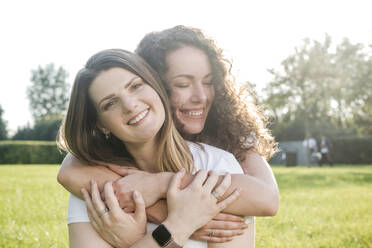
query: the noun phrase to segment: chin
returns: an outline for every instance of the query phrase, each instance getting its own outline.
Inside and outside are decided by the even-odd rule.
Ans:
[[[193,135],[201,133],[204,127],[204,125],[185,125],[183,129],[183,132],[187,133],[185,134],[189,134]]]

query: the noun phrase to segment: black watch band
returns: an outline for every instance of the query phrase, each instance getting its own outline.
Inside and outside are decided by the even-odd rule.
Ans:
[[[161,246],[159,247],[172,248],[182,248],[182,246],[179,246],[173,239],[171,234],[166,227],[162,224],[161,224],[152,232],[152,236],[156,242]]]

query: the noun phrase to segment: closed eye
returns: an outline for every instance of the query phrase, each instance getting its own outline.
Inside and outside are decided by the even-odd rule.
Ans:
[[[208,82],[204,82],[203,84],[209,86],[214,86],[214,82],[212,81]]]
[[[186,88],[191,84],[187,83],[176,83],[175,82],[174,87],[181,88]]]

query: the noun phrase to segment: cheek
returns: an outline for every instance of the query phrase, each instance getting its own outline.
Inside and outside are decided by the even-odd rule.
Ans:
[[[212,88],[207,91],[208,93],[208,98],[210,103],[212,103],[214,99],[215,93],[215,91],[214,87],[210,87]]]
[[[174,110],[179,108],[184,102],[183,97],[185,96],[176,90],[172,90],[171,92],[170,101],[171,106]]]

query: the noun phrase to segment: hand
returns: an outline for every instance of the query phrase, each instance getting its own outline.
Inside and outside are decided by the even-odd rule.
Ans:
[[[196,175],[193,181],[185,188],[181,190],[180,187],[182,178],[185,174],[184,170],[182,170],[174,176],[170,184],[167,195],[168,211],[168,217],[163,223],[173,231],[175,241],[180,245],[184,244],[191,234],[196,230],[203,226],[238,197],[240,190],[235,190],[232,194],[218,203],[216,197],[211,193],[218,181],[217,173],[200,170]],[[218,195],[223,195],[231,184],[231,177],[228,173],[224,178],[222,182],[218,185],[214,191],[218,193]]]
[[[102,238],[115,247],[128,247],[144,236],[146,232],[146,216],[144,200],[138,191],[134,191],[133,198],[135,202],[135,212],[132,214],[125,213],[120,207],[113,191],[112,182],[105,183],[104,191],[107,207],[101,199],[97,184],[92,181],[91,186],[92,197],[90,197],[86,189],[82,189],[82,191],[87,207],[89,217],[93,227]],[[107,208],[108,212],[101,212]]]
[[[248,226],[245,222],[244,218],[235,215],[229,214],[219,213],[214,218],[201,228],[196,231],[192,234],[190,238],[195,240],[212,242],[217,243],[221,243],[231,241],[235,236],[242,235],[244,231]],[[213,236],[209,235],[213,232]]]
[[[143,197],[145,202],[145,206],[148,207],[152,205],[161,198],[161,191],[159,187],[159,183],[155,174],[150,173],[138,170],[133,170],[122,178],[119,179],[114,182],[113,185],[115,192],[115,194],[118,199],[120,207],[128,213],[134,210],[134,203],[131,196],[133,191],[136,190],[140,192]]]

